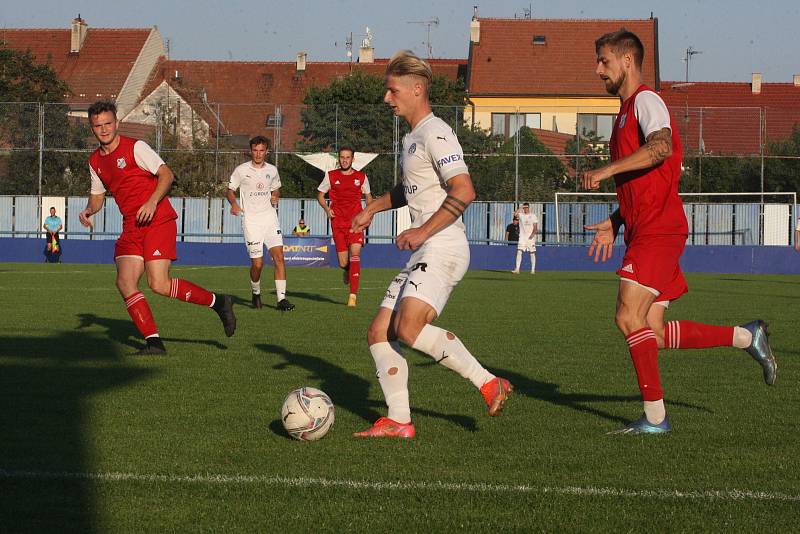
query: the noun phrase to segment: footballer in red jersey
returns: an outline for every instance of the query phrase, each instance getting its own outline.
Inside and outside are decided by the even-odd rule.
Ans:
[[[176,259],[177,215],[166,196],[174,179],[173,173],[156,152],[144,142],[119,135],[116,105],[111,102],[101,101],[92,105],[88,111],[90,126],[100,146],[89,157],[91,190],[87,206],[79,215],[80,222],[87,227],[92,226],[91,217],[103,207],[106,191],[112,194],[123,217],[123,229],[115,247],[115,261],[117,268],[116,285],[137,328],[147,342],[137,355],[164,354],[166,350],[160,338],[149,305],[138,287],[142,275],[146,273],[149,287],[157,294],[212,308],[220,316],[227,337],[234,334],[236,323],[231,296],[212,293],[184,279],[170,278],[169,271],[172,260]]]
[[[318,189],[317,199],[331,221],[331,227],[340,267],[344,270],[344,281],[350,285],[350,293],[347,306],[355,306],[360,276],[360,252],[364,242],[364,231],[354,233],[350,231],[353,218],[362,211],[362,194],[365,198],[367,205],[373,200],[366,174],[353,168],[354,152],[351,147],[341,147],[338,154],[340,168],[327,172]],[[330,200],[330,205],[324,200],[327,193]]]
[[[664,314],[670,302],[688,291],[679,263],[688,233],[688,227],[679,192],[682,152],[680,140],[668,110],[660,96],[642,83],[643,44],[635,34],[622,29],[602,36],[596,42],[596,72],[603,81],[609,94],[620,96],[621,107],[614,124],[610,145],[611,163],[601,168],[585,172],[581,183],[586,190],[597,190],[603,180],[614,177],[619,207],[607,220],[585,227],[595,234],[588,253],[597,261],[610,259],[619,228],[624,225],[625,253],[618,274],[620,278],[615,321],[627,341],[644,405],[644,415],[617,432],[623,433],[668,433],[671,429],[664,404],[658,369],[658,350],[731,346],[743,349],[760,364],[765,382],[772,386],[776,377],[777,365],[769,345],[766,324],[760,319],[740,326],[717,326],[685,321],[664,322]]]

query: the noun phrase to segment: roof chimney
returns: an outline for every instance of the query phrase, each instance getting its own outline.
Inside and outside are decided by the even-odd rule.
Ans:
[[[307,54],[308,53],[304,52],[297,53],[296,66],[296,70],[299,72],[306,70],[306,64]]]
[[[361,46],[359,50],[359,54],[358,63],[374,63],[374,47],[365,47]]]
[[[794,87],[800,87],[800,74],[797,74],[793,75],[793,83]]]
[[[761,94],[762,77],[762,73],[752,73],[752,80],[751,84],[752,94]]]
[[[73,19],[71,26],[71,54],[79,54],[88,31],[88,24],[81,18],[79,13],[77,18]]]
[[[366,31],[366,36],[362,41],[361,46],[359,50],[359,54],[358,63],[374,63],[374,49],[371,44],[372,34],[369,28],[367,26]]]
[[[480,40],[480,22],[477,17],[477,7],[476,10],[476,14],[472,19],[470,25],[470,42],[472,43],[479,44]]]

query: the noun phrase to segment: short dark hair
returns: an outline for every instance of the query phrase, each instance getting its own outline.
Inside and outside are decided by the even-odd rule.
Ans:
[[[595,41],[596,50],[597,54],[603,46],[608,46],[615,55],[619,56],[627,52],[632,52],[636,66],[641,70],[644,57],[644,48],[642,43],[638,36],[623,27],[616,31],[604,34]]]
[[[524,202],[522,205],[523,207],[527,206],[530,207],[530,204],[528,202]]]
[[[352,156],[354,156],[355,152],[353,148],[347,145],[343,146],[338,149],[338,155],[342,155],[340,154],[344,151],[350,151]]]
[[[53,206],[52,206],[48,209],[53,210],[57,209]]]
[[[258,135],[250,139],[249,144],[250,148],[251,148],[257,145],[264,145],[269,151],[270,147],[270,141],[266,136]]]
[[[88,115],[89,119],[100,114],[107,112],[111,112],[116,119],[117,115],[117,108],[114,102],[107,100],[100,100],[102,101],[97,101],[90,106],[88,110]]]

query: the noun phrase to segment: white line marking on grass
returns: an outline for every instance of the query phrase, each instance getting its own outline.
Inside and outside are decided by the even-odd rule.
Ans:
[[[236,485],[258,485],[296,487],[339,487],[348,489],[386,491],[415,491],[419,490],[476,493],[500,493],[545,494],[598,497],[695,500],[746,501],[781,501],[800,502],[800,496],[783,493],[733,489],[729,490],[636,490],[588,486],[544,487],[522,484],[518,485],[471,483],[396,481],[340,480],[320,478],[246,475],[204,474],[189,475],[146,474],[111,472],[61,472],[4,470],[0,469],[0,479],[37,480],[85,480],[105,482],[151,482]]]

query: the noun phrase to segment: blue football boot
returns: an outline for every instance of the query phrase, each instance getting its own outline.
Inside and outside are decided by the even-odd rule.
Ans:
[[[777,369],[777,364],[769,344],[767,324],[761,320],[757,320],[739,326],[749,331],[752,336],[752,340],[751,345],[744,350],[762,367],[764,380],[767,385],[774,385],[776,379]]]
[[[620,429],[609,432],[607,434],[654,434],[667,433],[671,431],[671,426],[668,417],[665,416],[665,419],[657,425],[649,422],[644,414],[639,419],[628,424]]]

